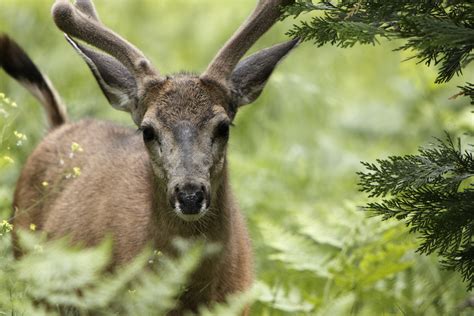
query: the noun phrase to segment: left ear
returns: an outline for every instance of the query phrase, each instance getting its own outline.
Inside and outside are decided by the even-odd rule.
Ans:
[[[237,107],[251,103],[256,100],[261,93],[269,77],[277,65],[298,43],[300,39],[294,39],[259,51],[239,62],[233,71],[230,78],[231,85]]]
[[[80,44],[67,35],[65,35],[66,39],[87,64],[108,101],[115,108],[122,111],[133,113],[138,106],[137,87],[135,78],[125,66],[116,59],[109,55],[101,52],[96,51]]]

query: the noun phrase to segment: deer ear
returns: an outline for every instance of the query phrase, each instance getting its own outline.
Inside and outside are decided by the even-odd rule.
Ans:
[[[111,105],[115,108],[119,110],[130,112],[137,107],[138,100],[137,95],[137,85],[133,76],[127,68],[114,58],[106,54],[98,52],[78,43],[65,34],[67,40],[87,64],[92,72],[105,96]]]
[[[281,43],[271,47],[259,51],[239,62],[233,71],[230,78],[232,88],[235,95],[235,101],[238,106],[246,105],[255,101],[262,91],[269,77],[279,62],[298,44],[299,40],[295,39],[287,42]]]

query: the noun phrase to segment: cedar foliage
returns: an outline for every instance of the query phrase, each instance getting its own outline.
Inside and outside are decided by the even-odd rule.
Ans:
[[[405,221],[410,227],[412,232],[419,232],[422,242],[417,251],[427,254],[438,252],[445,267],[459,271],[468,285],[469,290],[474,287],[474,184],[464,183],[474,176],[474,161],[472,152],[462,151],[460,142],[455,145],[449,135],[445,141],[438,140],[436,145],[431,148],[421,148],[418,155],[394,156],[384,160],[378,160],[376,164],[364,162],[363,164],[368,171],[359,173],[361,190],[368,193],[370,197],[383,197],[382,202],[372,202],[367,205],[366,209],[376,215],[380,215],[384,219],[394,218]]]
[[[383,197],[382,202],[370,202],[365,209],[385,220],[391,218],[405,221],[412,231],[418,233],[422,242],[417,251],[427,254],[436,252],[441,256],[443,266],[459,271],[467,283],[468,291],[474,287],[474,187],[472,183],[462,186],[474,173],[473,151],[461,151],[461,143],[455,145],[448,135],[446,142],[438,141],[436,147],[420,149],[419,155],[395,156],[378,160],[376,164],[362,163],[368,171],[359,173],[361,190],[368,193],[370,197]],[[289,36],[312,42],[318,46],[329,44],[348,49],[356,44],[379,44],[379,38],[404,40],[398,49],[414,52],[413,57],[427,65],[438,65],[437,83],[447,82],[457,75],[474,59],[474,2],[464,0],[436,1],[421,1],[399,0],[394,1],[360,0],[322,1],[316,4],[309,0],[298,0],[293,6],[286,8],[285,17],[296,17],[305,12],[322,11],[317,15],[292,27],[288,32]],[[462,95],[469,97],[474,105],[474,84],[466,83],[454,97]]]
[[[406,41],[397,49],[415,52],[413,57],[428,65],[440,65],[436,83],[443,83],[462,73],[462,69],[466,67],[474,58],[474,2],[466,0],[455,0],[445,1],[441,0],[425,1],[398,0],[394,1],[362,0],[321,1],[314,5],[311,0],[297,0],[295,5],[285,8],[286,12],[283,18],[291,16],[296,17],[303,13],[313,11],[322,11],[323,13],[293,26],[288,32],[290,36],[306,41],[311,41],[318,46],[329,44],[344,48],[352,47],[356,44],[378,44],[380,38],[392,39],[403,39]],[[474,104],[474,92],[472,83],[466,83],[460,93],[469,97]]]

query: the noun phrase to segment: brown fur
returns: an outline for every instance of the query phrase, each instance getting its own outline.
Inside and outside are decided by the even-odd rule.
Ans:
[[[140,135],[132,130],[101,121],[84,120],[76,123],[64,125],[50,133],[29,157],[18,182],[14,200],[16,215],[13,223],[16,229],[26,229],[33,223],[52,238],[68,236],[75,242],[85,246],[97,245],[106,235],[111,235],[114,241],[113,252],[113,263],[118,266],[132,259],[148,244],[166,253],[172,253],[171,240],[175,237],[202,237],[211,242],[222,244],[222,250],[217,256],[204,261],[192,279],[187,294],[181,298],[183,308],[195,310],[199,304],[224,300],[226,295],[248,289],[253,276],[251,246],[244,219],[234,201],[227,178],[227,168],[226,163],[211,182],[216,184],[209,213],[201,221],[187,223],[176,217],[168,204],[166,183],[154,175],[149,156]],[[189,83],[199,81],[195,78],[184,79],[180,75],[177,80],[169,83],[167,88],[162,90],[164,96],[174,98],[172,110],[164,112],[167,101],[158,102],[155,110],[146,113],[163,113],[162,120],[172,127],[178,120],[188,119],[198,126],[206,127],[204,123],[214,114],[207,102],[190,104],[187,97],[206,99],[204,95],[195,95],[197,86]],[[83,152],[75,152],[73,158],[69,158],[72,142],[79,142]],[[79,167],[82,173],[76,178],[65,178],[75,167]],[[22,253],[15,241],[15,252],[17,257]],[[41,186],[44,181],[48,181],[48,186]]]
[[[14,196],[15,230],[26,229],[32,224],[52,238],[69,236],[73,242],[86,246],[94,246],[110,234],[113,239],[113,265],[120,265],[132,260],[147,244],[168,254],[175,254],[170,242],[176,237],[199,238],[219,244],[222,248],[218,253],[204,260],[189,280],[188,291],[180,297],[181,307],[172,313],[181,315],[184,310],[196,311],[199,305],[224,301],[227,295],[249,290],[253,277],[252,251],[244,219],[234,200],[228,180],[226,153],[229,127],[239,106],[250,103],[257,98],[276,65],[297,44],[295,40],[280,44],[256,53],[237,64],[246,51],[280,16],[280,6],[294,1],[284,0],[261,0],[251,16],[221,50],[203,75],[182,74],[164,77],[160,75],[138,49],[101,24],[90,0],[78,0],[74,6],[66,0],[57,0],[53,10],[53,17],[59,28],[68,34],[67,39],[88,65],[111,105],[120,110],[128,111],[143,134],[106,122],[87,120],[61,125],[46,136],[29,158],[21,174]],[[96,51],[77,42],[76,38],[104,50],[107,54]],[[22,254],[15,233],[14,247],[16,258]],[[78,143],[83,151],[71,151],[72,143]]]
[[[234,202],[227,181],[226,170],[215,209],[215,216],[202,225],[182,222],[170,211],[162,188],[156,186],[147,153],[140,136],[131,130],[108,123],[91,120],[85,120],[77,123],[65,125],[49,134],[28,159],[18,183],[13,203],[17,210],[14,224],[16,229],[27,229],[31,222],[54,237],[69,235],[73,240],[87,246],[95,245],[107,234],[113,235],[114,245],[113,259],[115,264],[122,264],[135,257],[150,241],[154,248],[169,252],[172,238],[176,236],[188,237],[199,236],[222,244],[223,249],[217,258],[205,261],[196,273],[183,305],[194,310],[199,303],[223,300],[227,294],[245,290],[250,286],[252,277],[250,244],[244,221]],[[79,140],[84,151],[72,159],[68,158],[71,142]],[[81,175],[74,179],[62,178],[73,166],[81,166]],[[50,182],[46,188],[40,184],[44,181]],[[21,252],[15,244],[16,255]],[[64,165],[59,164],[61,159],[65,161]],[[202,293],[201,288],[207,289]]]

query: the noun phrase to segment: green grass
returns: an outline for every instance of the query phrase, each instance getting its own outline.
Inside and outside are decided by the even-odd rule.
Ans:
[[[473,126],[466,99],[447,100],[458,91],[456,86],[473,78],[472,72],[445,85],[433,85],[436,70],[406,60],[408,53],[394,52],[395,43],[384,42],[379,46],[357,47],[347,50],[330,47],[317,48],[304,43],[280,65],[257,102],[241,109],[231,133],[229,152],[232,184],[239,202],[248,219],[254,247],[259,288],[252,314],[259,315],[300,314],[345,315],[350,313],[362,315],[396,314],[417,315],[456,314],[456,306],[469,296],[457,275],[441,270],[435,259],[415,255],[416,241],[401,225],[369,218],[356,207],[365,203],[365,197],[358,192],[356,172],[362,169],[360,161],[370,161],[388,156],[414,153],[418,146],[430,143],[433,136],[443,137],[444,129],[458,136]],[[184,70],[202,71],[218,49],[254,6],[253,0],[235,2],[203,0],[95,1],[102,21],[141,48],[164,74]],[[0,30],[9,34],[19,42],[54,83],[66,103],[72,120],[89,117],[111,120],[132,126],[129,115],[114,110],[109,106],[86,66],[68,45],[50,18],[50,3],[33,0],[3,0],[0,12]],[[47,131],[43,111],[34,99],[15,82],[2,73],[0,77],[0,91],[17,103],[17,108],[0,103],[10,114],[6,119],[0,115],[0,220],[10,218],[12,193],[18,175],[28,155]],[[288,20],[275,26],[251,51],[285,40],[284,34],[294,21]],[[15,266],[8,251],[7,237],[1,237],[5,254],[2,265]],[[15,130],[26,135],[28,139],[18,146]],[[0,315],[10,313],[6,307],[0,306]],[[6,161],[5,156],[12,158],[14,163]]]

